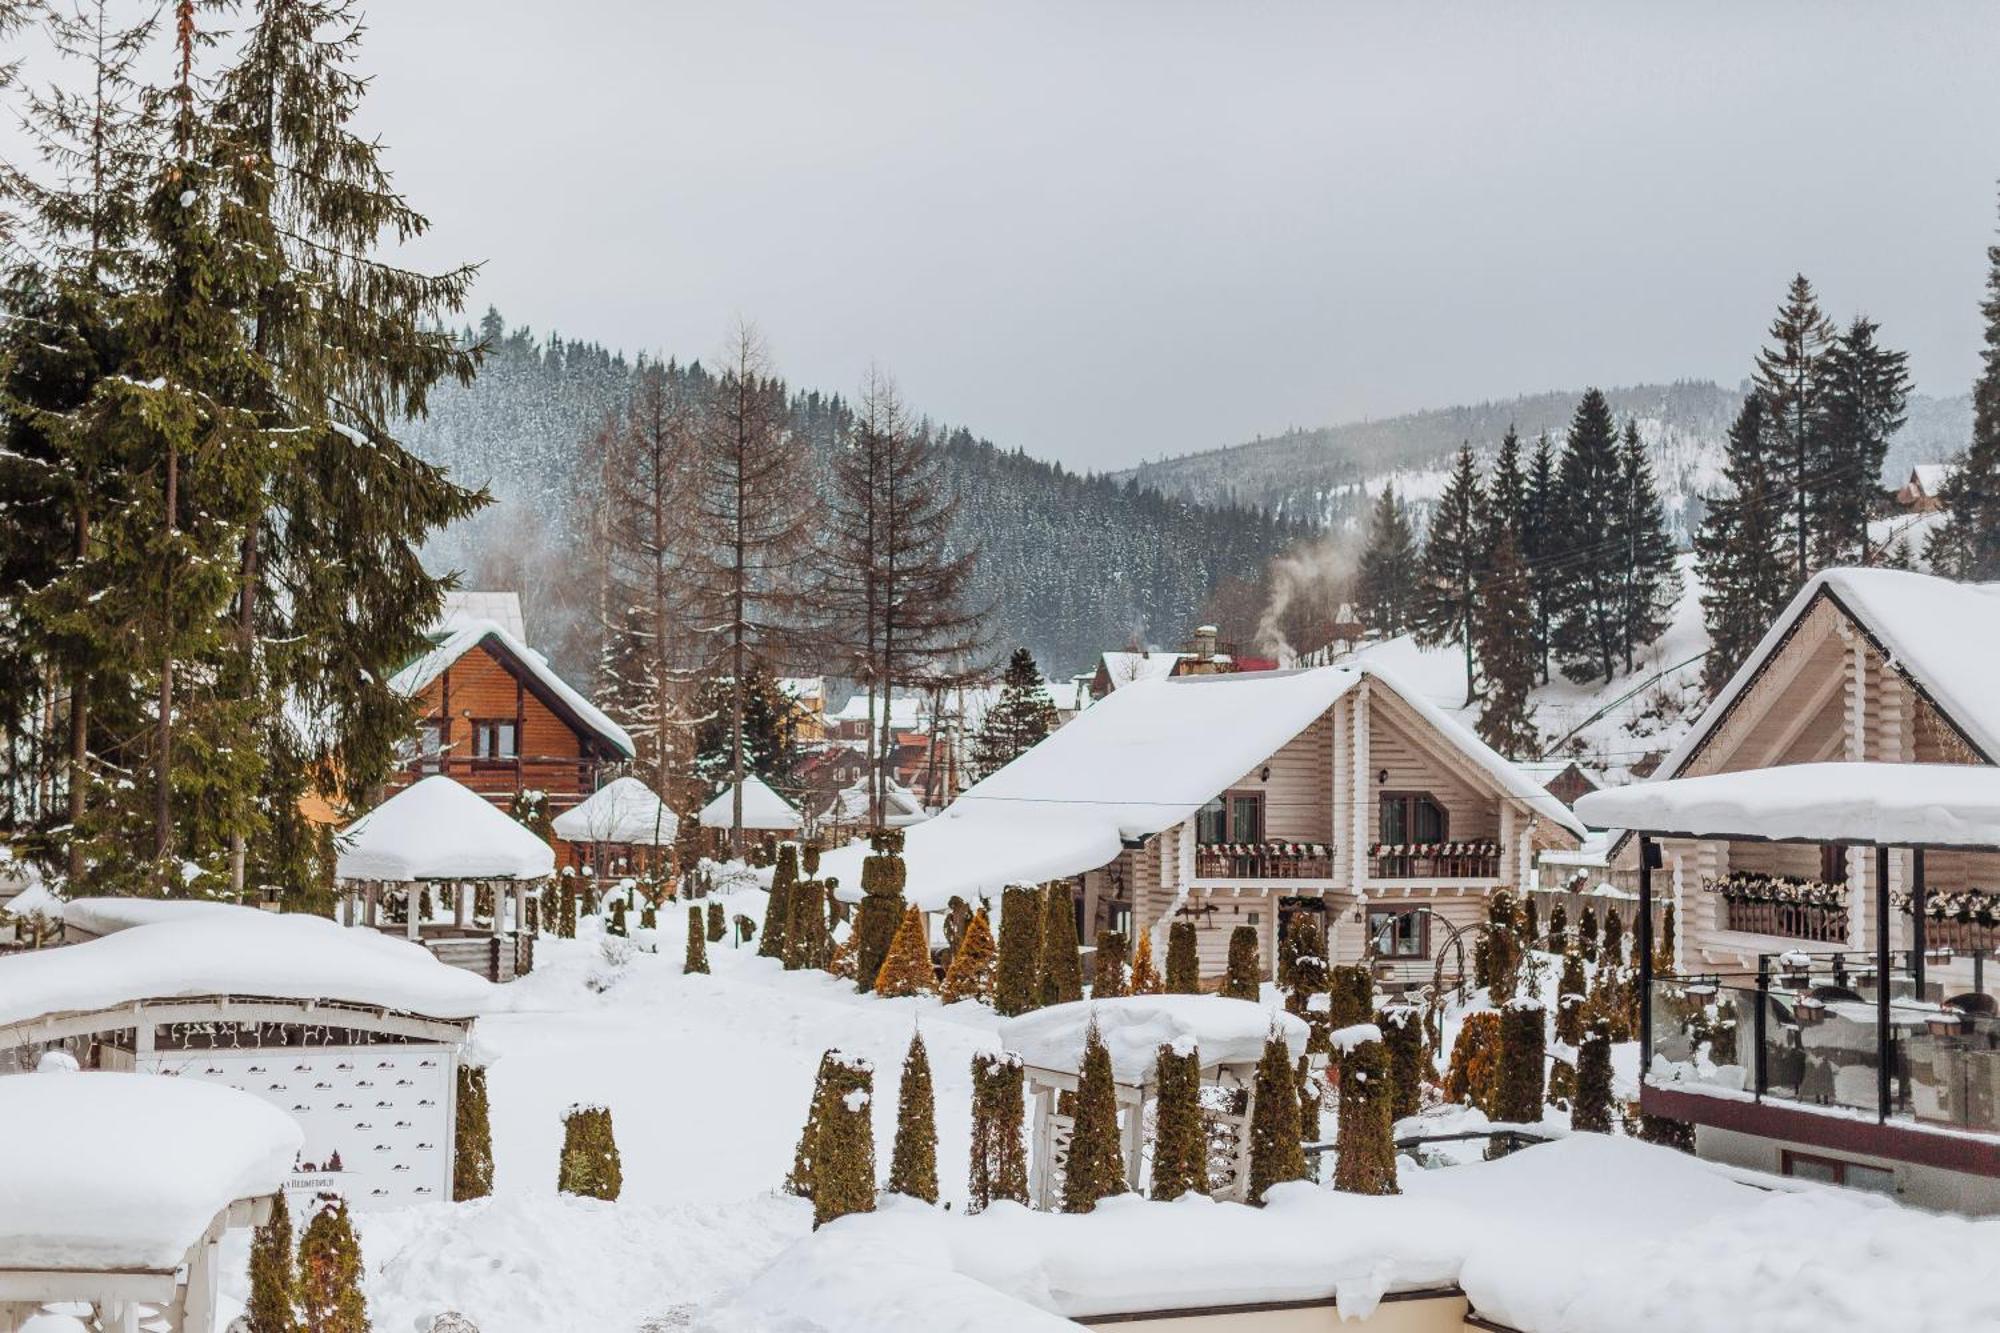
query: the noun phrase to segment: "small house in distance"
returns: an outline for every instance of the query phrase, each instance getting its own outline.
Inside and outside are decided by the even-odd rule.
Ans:
[[[629,760],[635,753],[629,734],[558,676],[545,658],[499,621],[469,618],[447,623],[429,650],[398,672],[390,683],[399,693],[419,701],[422,710],[417,733],[389,784],[400,789],[432,774],[448,776],[504,807],[525,791],[542,791],[551,814],[568,810],[595,791],[606,768]]]
[[[742,825],[748,841],[775,838],[796,837],[804,824],[799,812],[760,778],[750,774],[742,782]],[[725,784],[716,795],[699,813],[699,824],[706,830],[711,849],[715,854],[726,854],[730,832],[735,822],[733,785]]]
[[[597,877],[649,873],[668,865],[679,830],[679,820],[652,789],[637,777],[627,776],[614,779],[581,803],[555,818],[552,829],[565,851],[565,865],[588,866]]]
[[[1215,625],[1200,625],[1180,652],[1164,652],[1138,648],[1102,654],[1088,686],[1089,697],[1097,701],[1124,687],[1144,681],[1196,675],[1211,675],[1270,670],[1279,664],[1273,659],[1240,657],[1232,645],[1220,644]]]

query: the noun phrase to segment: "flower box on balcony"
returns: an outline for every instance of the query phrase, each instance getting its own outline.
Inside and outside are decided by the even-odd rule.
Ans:
[[[1926,1016],[1926,1028],[1931,1035],[1939,1037],[1948,1037],[1961,1035],[1969,1029],[1969,1016],[1954,1010],[1944,1010]]]
[[[1811,1026],[1819,1023],[1825,1018],[1826,1006],[1825,1001],[1814,995],[1806,994],[1798,997],[1793,1008],[1797,1021],[1801,1026]]]

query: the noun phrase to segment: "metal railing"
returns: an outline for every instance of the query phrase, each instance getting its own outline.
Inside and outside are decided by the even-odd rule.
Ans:
[[[1427,844],[1377,845],[1370,852],[1370,877],[1377,879],[1491,879],[1500,877],[1502,858],[1498,844],[1477,842],[1444,842]]]

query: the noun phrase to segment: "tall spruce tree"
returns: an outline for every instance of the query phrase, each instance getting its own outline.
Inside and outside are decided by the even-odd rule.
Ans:
[[[1360,561],[1358,592],[1362,620],[1369,630],[1386,637],[1406,633],[1416,612],[1420,556],[1414,533],[1391,483],[1385,483],[1370,515],[1367,544]]]
[[[1820,471],[1829,354],[1836,337],[1835,326],[1822,314],[1810,282],[1801,274],[1795,276],[1768,332],[1770,343],[1756,357],[1755,390],[1765,399],[1767,424],[1772,442],[1772,473],[1777,479],[1792,588],[1804,583],[1811,573],[1815,522],[1814,505],[1826,482]]]
[[[362,1285],[364,1269],[360,1250],[345,1201],[321,1208],[308,1222],[299,1245],[297,1285],[301,1333],[368,1333],[370,1326]]]
[[[1989,580],[2000,578],[2000,243],[1987,247],[1988,273],[1980,309],[1985,321],[1980,372],[1972,390],[1974,417],[1971,443],[1941,489],[1947,519],[1926,545],[1926,557],[1937,571],[1960,579]]]
[[[1516,534],[1509,526],[1499,527],[1490,550],[1490,566],[1476,616],[1478,650],[1487,683],[1478,718],[1478,734],[1508,759],[1527,759],[1539,756],[1539,742],[1530,699],[1537,671],[1532,584],[1519,552]]]
[[[1619,508],[1614,534],[1624,566],[1619,596],[1619,634],[1626,673],[1633,671],[1635,650],[1656,640],[1668,624],[1680,589],[1674,548],[1650,463],[1634,421],[1628,421],[1621,444],[1619,463]]]
[[[1455,642],[1463,644],[1469,706],[1480,689],[1475,653],[1477,600],[1487,566],[1483,527],[1483,492],[1468,443],[1461,448],[1446,488],[1433,512],[1425,542],[1416,599],[1415,629],[1420,642],[1431,647]]]
[[[1546,432],[1540,433],[1528,471],[1520,550],[1531,580],[1537,683],[1549,682],[1553,627],[1564,584],[1563,563],[1571,544],[1568,528],[1562,520],[1558,471],[1555,452]]]
[[[1815,559],[1818,566],[1882,563],[1882,554],[1871,547],[1867,526],[1887,497],[1881,477],[1890,439],[1904,424],[1911,385],[1905,353],[1884,347],[1877,339],[1879,325],[1864,317],[1856,317],[1837,339],[1826,357],[1826,386],[1817,471],[1821,479],[1820,500],[1815,511]]]
[[[1574,544],[1565,561],[1561,602],[1553,630],[1552,648],[1564,674],[1576,683],[1613,680],[1622,657],[1626,545],[1618,538],[1625,506],[1620,447],[1610,408],[1601,390],[1587,389],[1573,414],[1559,471],[1560,509]]]
[[[1708,498],[1706,515],[1694,539],[1696,565],[1703,585],[1702,604],[1711,647],[1703,669],[1704,685],[1711,696],[1718,692],[1754,648],[1783,605],[1791,590],[1789,567],[1779,546],[1779,525],[1769,464],[1765,398],[1759,394],[1748,395],[1728,432],[1724,470],[1728,491]]]
[[[991,774],[1045,738],[1057,726],[1056,709],[1032,654],[1026,647],[1015,648],[1004,671],[999,696],[986,713],[974,743],[973,766],[980,778]]]

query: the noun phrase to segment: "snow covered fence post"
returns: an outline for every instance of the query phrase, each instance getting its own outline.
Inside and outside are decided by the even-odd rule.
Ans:
[[[1391,1061],[1379,1028],[1366,1024],[1336,1031],[1332,1039],[1342,1058],[1334,1187],[1345,1192],[1376,1195],[1398,1193],[1393,1135],[1394,1103],[1398,1091],[1391,1073]]]
[[[564,1136],[557,1183],[559,1192],[616,1201],[622,1188],[622,1166],[613,1131],[611,1112],[604,1106],[579,1104],[571,1107],[564,1117]]]
[[[1024,1069],[1020,1060],[1011,1054],[981,1052],[972,1057],[972,1129],[970,1159],[968,1213],[978,1213],[996,1199],[1028,1203],[1028,1170],[1024,1131]]]

